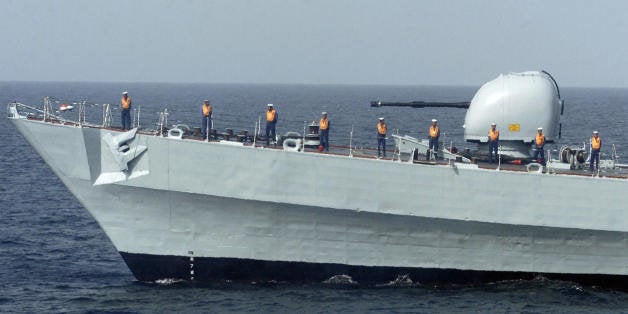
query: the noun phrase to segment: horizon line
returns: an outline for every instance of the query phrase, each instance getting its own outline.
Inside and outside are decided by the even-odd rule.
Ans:
[[[274,85],[297,86],[360,86],[405,87],[447,87],[470,88],[480,88],[484,83],[477,86],[473,85],[466,85],[426,84],[411,84],[375,83],[293,83],[271,82],[266,82],[262,83],[258,82],[186,82],[164,81],[121,81],[75,80],[0,80],[0,83],[82,83],[95,84],[99,83],[112,84],[170,84],[174,85],[178,84],[219,85]],[[628,89],[628,86],[594,86],[572,85],[566,85],[558,84],[562,88],[578,88],[601,89]]]

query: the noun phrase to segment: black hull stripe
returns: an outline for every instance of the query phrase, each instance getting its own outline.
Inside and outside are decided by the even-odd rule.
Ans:
[[[540,275],[549,279],[574,281],[587,286],[598,286],[628,291],[628,276],[589,274],[552,274],[521,272],[483,271],[446,269],[373,266],[359,266],[340,264],[254,260],[250,259],[194,257],[193,261],[187,256],[167,256],[119,252],[134,275],[139,281],[150,282],[162,279],[176,279],[201,282],[218,283],[226,281],[247,282],[263,282],[320,283],[336,275],[348,275],[359,284],[367,286],[389,283],[401,275],[408,274],[413,281],[426,285],[451,284],[475,284],[505,280],[514,280],[519,279],[530,280]]]

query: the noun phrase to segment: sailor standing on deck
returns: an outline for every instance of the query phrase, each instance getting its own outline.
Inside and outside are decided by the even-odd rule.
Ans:
[[[590,167],[590,171],[593,171],[594,167],[593,164],[596,163],[596,170],[599,170],[599,158],[601,146],[601,140],[598,134],[600,132],[596,131],[593,131],[593,135],[591,139],[591,148]]]
[[[203,139],[209,139],[208,133],[211,132],[212,126],[213,128],[212,117],[212,107],[209,100],[204,100],[201,110],[202,116],[202,131]]]
[[[131,128],[131,115],[130,113],[131,109],[131,105],[132,103],[127,91],[122,92],[121,105],[121,117],[122,129],[125,130],[130,130]]]
[[[378,133],[377,137],[378,141],[378,157],[379,159],[381,153],[382,151],[383,152],[383,156],[386,157],[386,141],[387,127],[383,117],[380,117],[377,126]],[[381,148],[381,152],[380,151],[380,146]]]
[[[541,165],[544,166],[546,165],[544,153],[545,136],[543,134],[543,129],[544,128],[540,127],[537,130],[538,132],[535,138],[535,149],[533,157],[534,160],[537,160],[539,154],[540,154],[541,160]]]
[[[498,148],[499,136],[499,132],[496,128],[496,124],[492,123],[488,133],[489,155],[489,163],[493,164],[493,152],[495,155],[495,159],[497,162],[498,158]]]
[[[320,144],[323,148],[325,151],[329,151],[329,121],[327,118],[327,112],[322,112],[322,116],[319,122],[320,138]]]
[[[434,160],[438,159],[437,158],[438,148],[438,144],[440,133],[439,126],[438,128],[437,122],[439,122],[435,119],[432,119],[432,124],[429,129],[429,148],[431,152],[434,156]],[[429,155],[428,158],[429,160]]]
[[[273,107],[273,104],[269,104],[267,105],[268,109],[266,113],[266,122],[267,120],[266,129],[266,145],[269,146],[270,142],[270,134],[272,133],[273,140],[276,136],[276,132],[275,134],[276,127],[276,123],[278,119],[278,115],[276,111]]]

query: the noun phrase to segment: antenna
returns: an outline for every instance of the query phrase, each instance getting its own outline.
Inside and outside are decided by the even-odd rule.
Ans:
[[[353,134],[354,126],[352,125],[350,133],[350,136],[349,141],[350,139],[349,146],[349,157],[353,157],[352,150],[352,138]]]

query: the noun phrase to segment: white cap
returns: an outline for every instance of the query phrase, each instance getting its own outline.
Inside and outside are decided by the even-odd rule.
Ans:
[[[327,115],[327,112],[322,112],[322,115]]]
[[[273,107],[273,104],[268,103],[270,104],[266,105],[269,107]]]
[[[129,92],[125,91],[121,94],[125,95],[128,94],[128,93]]]
[[[437,119],[433,119],[430,121],[434,122],[437,122]]]
[[[593,131],[593,134],[598,134],[600,132],[597,131]]]
[[[491,126],[496,126],[496,123],[492,122],[494,123],[491,123]]]
[[[379,120],[382,121],[385,119],[382,117],[380,117]]]
[[[536,129],[539,131],[542,131],[543,129],[544,128],[540,127]]]

